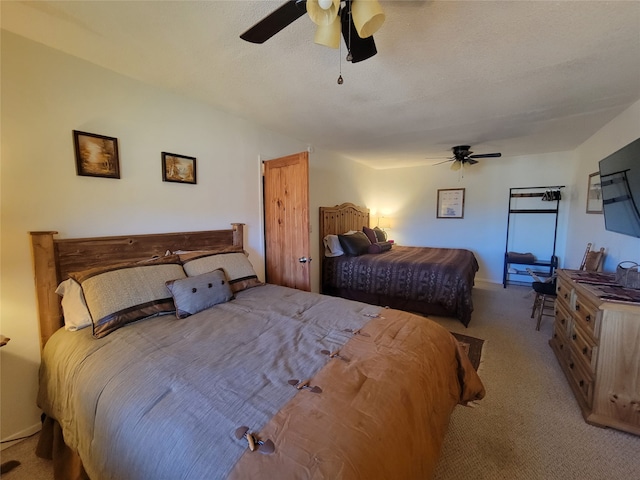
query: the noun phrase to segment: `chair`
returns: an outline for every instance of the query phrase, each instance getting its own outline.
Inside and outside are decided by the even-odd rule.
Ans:
[[[543,280],[536,275],[532,270],[526,269],[534,279],[532,283],[532,288],[536,294],[533,303],[531,318],[537,315],[536,330],[539,331],[541,322],[543,316],[554,316],[556,313],[545,313],[545,310],[554,309],[556,294],[556,278],[555,273],[553,276]],[[591,251],[592,243],[588,243],[580,266],[579,270],[595,272],[599,270],[603,262],[605,249],[603,247],[596,251]]]

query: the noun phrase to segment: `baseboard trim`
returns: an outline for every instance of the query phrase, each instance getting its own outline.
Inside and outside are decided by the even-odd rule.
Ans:
[[[8,442],[6,443],[2,443],[1,446],[0,451],[4,450],[16,444],[25,439],[25,437],[29,437],[39,432],[42,426],[40,422],[38,422],[30,427],[14,434],[2,440],[2,442]]]

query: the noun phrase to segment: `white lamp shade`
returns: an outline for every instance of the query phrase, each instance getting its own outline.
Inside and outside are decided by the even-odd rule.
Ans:
[[[312,21],[319,26],[327,26],[332,24],[336,18],[337,18],[340,6],[340,0],[331,0],[331,4],[329,8],[326,9],[321,7],[318,0],[307,0],[306,5],[307,13]]]
[[[390,229],[391,227],[391,219],[388,217],[379,217],[378,220],[378,227],[384,230],[385,229]]]
[[[336,49],[339,48],[341,37],[341,22],[339,16],[336,16],[333,22],[328,25],[318,25],[315,32],[314,41],[317,44]]]
[[[462,166],[462,162],[461,162],[458,160],[454,160],[451,166],[451,169],[455,171],[460,170]]]
[[[363,38],[367,38],[374,34],[382,25],[384,22],[386,17],[378,1],[376,0],[352,0],[352,10],[353,22],[360,37]]]

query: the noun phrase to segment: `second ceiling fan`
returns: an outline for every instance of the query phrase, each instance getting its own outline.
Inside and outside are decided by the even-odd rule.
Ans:
[[[385,20],[385,15],[377,0],[290,0],[281,6],[252,27],[240,35],[241,39],[254,43],[263,43],[302,16],[306,13],[317,26],[314,38],[315,43],[333,48],[339,48],[341,33],[347,46],[348,52],[347,60],[356,63],[374,56],[377,52],[374,40],[372,35],[378,30]]]
[[[460,145],[452,147],[453,156],[441,162],[436,163],[433,165],[438,165],[443,163],[452,162],[451,169],[456,170],[460,169],[465,164],[472,165],[478,163],[477,159],[482,158],[492,158],[501,157],[501,153],[474,154],[470,150],[471,146],[467,145]]]

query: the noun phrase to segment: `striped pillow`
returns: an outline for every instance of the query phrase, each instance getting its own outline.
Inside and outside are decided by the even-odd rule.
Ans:
[[[94,337],[101,338],[129,323],[142,319],[175,312],[175,307],[171,293],[166,286],[167,281],[183,278],[186,276],[177,256],[174,255],[143,263],[123,264],[104,267],[98,267],[69,275],[81,285],[92,320]]]
[[[192,277],[213,271],[217,269],[223,269],[226,274],[233,294],[246,289],[264,284],[259,280],[246,254],[239,252],[234,253],[207,254],[184,261],[183,266],[187,276]]]

